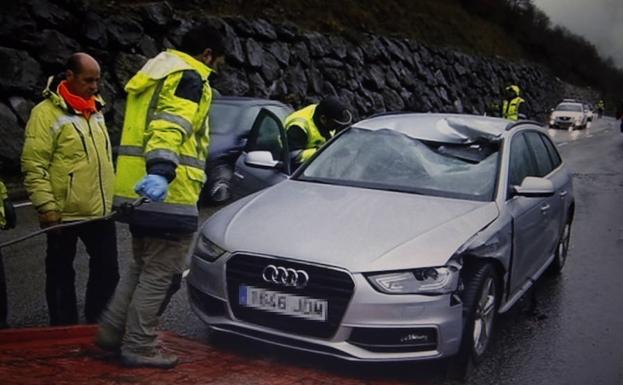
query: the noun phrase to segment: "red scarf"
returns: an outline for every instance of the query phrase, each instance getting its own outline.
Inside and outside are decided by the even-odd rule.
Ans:
[[[97,112],[96,104],[96,100],[94,96],[92,96],[88,99],[81,97],[70,92],[66,84],[64,79],[59,85],[58,90],[60,94],[63,98],[69,105],[73,109],[80,112],[88,120],[91,114]]]

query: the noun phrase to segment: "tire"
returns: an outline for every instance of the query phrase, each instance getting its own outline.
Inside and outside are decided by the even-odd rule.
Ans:
[[[233,172],[232,166],[225,164],[218,164],[210,171],[205,188],[204,187],[207,200],[210,203],[220,205],[229,201],[232,198],[231,187]]]
[[[572,221],[568,220],[564,227],[556,248],[555,257],[548,269],[548,273],[553,276],[560,275],[565,264],[567,259],[570,241],[571,231],[571,227]]]
[[[463,305],[463,330],[461,344],[458,354],[450,362],[448,369],[448,375],[455,379],[465,379],[473,367],[481,362],[492,340],[494,327],[501,294],[501,287],[499,278],[493,265],[489,263],[479,263],[466,271],[464,276]]]

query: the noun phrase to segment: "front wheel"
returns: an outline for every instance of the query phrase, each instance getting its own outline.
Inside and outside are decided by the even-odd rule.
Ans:
[[[463,308],[463,329],[461,345],[458,355],[450,362],[449,375],[455,378],[465,378],[473,365],[480,363],[490,344],[493,336],[494,325],[501,295],[501,288],[496,270],[492,264],[486,263],[480,263],[467,270],[464,275]]]

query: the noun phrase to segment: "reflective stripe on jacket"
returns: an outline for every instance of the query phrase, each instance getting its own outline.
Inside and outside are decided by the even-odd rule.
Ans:
[[[143,67],[125,86],[128,95],[126,111],[117,164],[117,177],[115,187],[114,207],[135,200],[139,196],[134,192],[135,185],[147,174],[146,165],[161,162],[168,162],[175,165],[175,179],[170,182],[167,196],[164,202],[155,202],[140,206],[131,219],[132,224],[153,228],[159,228],[182,233],[196,231],[198,212],[196,204],[205,178],[204,166],[207,153],[209,129],[207,119],[213,93],[207,80],[211,69],[189,55],[170,49],[149,60]],[[196,100],[189,96],[188,92],[196,96]]]
[[[5,214],[4,209],[4,200],[8,198],[8,195],[7,190],[3,182],[0,181],[0,228],[4,228],[6,224]]]
[[[34,206],[40,213],[53,210],[61,212],[63,221],[90,219],[106,215],[111,212],[114,181],[114,174],[110,142],[103,114],[99,111],[93,114],[87,119],[78,112],[71,109],[57,92],[58,80],[51,77],[44,93],[46,99],[33,108],[25,130],[25,141],[21,161],[25,187]],[[102,102],[98,100],[100,107]]]
[[[306,133],[307,139],[307,143],[304,150],[297,156],[297,162],[303,162],[310,158],[327,140],[321,133],[313,120],[313,116],[317,106],[317,104],[313,104],[296,111],[286,117],[285,122],[285,129],[287,130],[292,126],[298,126]],[[330,132],[331,138],[334,134],[334,132]]]
[[[503,112],[503,118],[511,120],[518,120],[519,116],[519,111],[520,105],[525,100],[520,97],[516,97],[510,101],[504,100],[502,108]]]

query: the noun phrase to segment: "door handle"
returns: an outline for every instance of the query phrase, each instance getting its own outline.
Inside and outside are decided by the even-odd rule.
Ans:
[[[540,209],[542,213],[542,214],[546,214],[548,210],[549,210],[551,206],[548,204],[544,204],[544,205],[540,207]]]
[[[561,191],[559,194],[561,198],[566,197],[568,195],[568,191],[564,190],[565,191]]]

